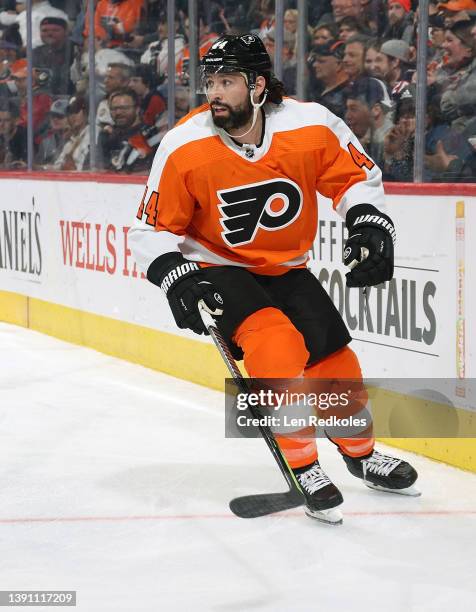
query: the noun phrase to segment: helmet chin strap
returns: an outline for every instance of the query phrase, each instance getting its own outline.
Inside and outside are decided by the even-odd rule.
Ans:
[[[251,132],[255,126],[257,119],[259,110],[263,105],[266,101],[268,91],[266,89],[261,102],[255,102],[253,98],[254,91],[254,87],[252,85],[249,90],[250,100],[253,107],[253,117],[252,121],[251,126],[247,131],[242,134],[236,135],[238,134],[231,134],[225,130],[224,130],[226,134],[232,138],[241,138],[245,136]]]

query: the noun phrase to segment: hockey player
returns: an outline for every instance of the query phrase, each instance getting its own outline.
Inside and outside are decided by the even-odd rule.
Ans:
[[[317,229],[317,191],[332,199],[335,210],[345,219],[349,233],[343,259],[352,269],[347,275],[348,287],[376,285],[392,278],[394,229],[391,219],[381,211],[385,198],[379,168],[365,154],[358,140],[341,120],[320,105],[283,98],[282,84],[272,75],[270,59],[260,39],[253,35],[225,36],[217,40],[201,62],[201,82],[209,102],[191,112],[164,137],[156,155],[140,207],[129,237],[134,256],[149,280],[164,291],[178,327],[205,334],[197,303],[202,299],[216,318],[217,326],[252,378],[362,378],[358,359],[348,345],[351,339],[343,320],[322,286],[305,266]],[[331,522],[340,521],[339,514],[330,510],[341,504],[344,498],[319,465],[315,440],[304,431],[275,437],[304,491],[309,515]],[[350,472],[372,487],[409,495],[418,473],[406,462],[375,451],[371,429],[357,437],[333,438]]]

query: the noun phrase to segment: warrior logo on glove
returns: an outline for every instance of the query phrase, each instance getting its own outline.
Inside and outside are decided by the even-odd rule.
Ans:
[[[394,246],[396,239],[396,233],[393,223],[389,217],[378,210],[373,206],[368,204],[363,204],[352,207],[348,212],[346,218],[346,225],[349,231],[349,236],[345,244],[343,256],[344,264],[352,269],[346,275],[346,283],[348,287],[360,287],[373,286],[389,280],[393,277],[394,263]]]

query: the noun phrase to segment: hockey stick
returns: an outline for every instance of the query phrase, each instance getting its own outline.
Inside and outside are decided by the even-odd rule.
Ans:
[[[254,518],[304,505],[305,501],[301,488],[293,472],[278,445],[270,429],[266,426],[259,424],[259,429],[282,473],[289,487],[288,491],[280,493],[261,494],[238,497],[231,500],[229,506],[232,512],[237,516],[243,518]],[[247,394],[250,390],[248,384],[242,375],[226,343],[216,325],[204,302],[199,300],[199,309],[203,322],[225,363],[240,392]],[[254,419],[261,416],[253,406],[249,405],[249,410]]]

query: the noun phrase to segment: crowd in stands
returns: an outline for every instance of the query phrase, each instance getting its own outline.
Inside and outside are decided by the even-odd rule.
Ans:
[[[413,181],[415,135],[416,65],[418,37],[418,1],[412,0],[308,0],[306,99],[323,104],[348,124],[388,181]],[[90,70],[88,52],[89,22],[89,0],[32,0],[32,35],[33,125],[29,127],[27,110],[26,3],[16,0],[0,0],[0,170],[25,169],[27,162],[27,128],[33,129],[34,170],[83,171],[90,170],[89,87]],[[147,173],[156,149],[168,128],[167,106],[168,74],[168,36],[174,36],[175,120],[189,112],[189,35],[188,0],[176,0],[174,32],[168,33],[166,0],[96,0],[94,17],[95,29],[96,168],[101,171]],[[424,181],[476,181],[476,0],[430,0],[428,57],[426,74],[427,88]],[[273,60],[275,53],[275,0],[197,0],[199,52],[201,57],[221,34],[252,32],[260,36]],[[295,0],[287,0],[284,15],[284,36],[282,54],[282,80],[289,96],[297,96],[298,13]]]

